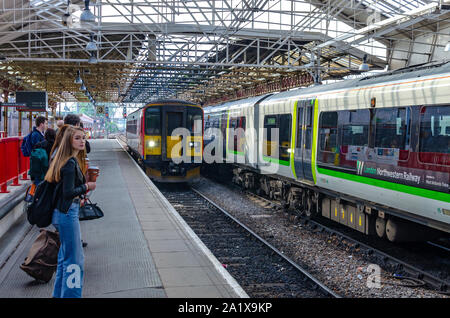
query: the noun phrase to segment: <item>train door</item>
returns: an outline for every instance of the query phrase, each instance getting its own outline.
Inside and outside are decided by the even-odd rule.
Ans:
[[[300,100],[297,105],[297,132],[294,156],[294,166],[297,179],[313,181],[313,176],[312,172],[311,161],[313,138],[313,123],[314,105],[315,99]]]
[[[183,107],[171,107],[167,109],[162,108],[163,112],[163,127],[162,140],[163,140],[162,144],[163,160],[170,160],[176,157],[182,156],[182,146],[180,149],[179,153],[173,153],[173,148],[182,140],[182,136],[174,137],[172,139],[172,134],[175,129],[185,127],[186,115]]]

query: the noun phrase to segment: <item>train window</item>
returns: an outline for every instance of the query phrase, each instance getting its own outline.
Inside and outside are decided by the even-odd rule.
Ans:
[[[172,136],[172,134],[175,129],[184,127],[183,122],[183,113],[181,112],[167,112],[166,115],[166,122],[167,132],[166,136]]]
[[[302,148],[302,144],[303,122],[303,107],[298,107],[298,113],[297,118],[298,116],[297,123],[297,134],[296,147],[298,148]]]
[[[312,133],[313,113],[313,107],[307,107],[305,110],[306,113],[304,114],[306,115],[305,122],[305,137],[304,135],[305,140],[304,145],[305,149],[311,149],[312,143]]]
[[[198,108],[189,107],[187,111],[187,127],[192,135],[195,132],[201,134],[202,120],[202,116],[203,114],[202,109]]]
[[[133,134],[137,134],[137,121],[136,119],[132,119],[127,121],[127,132]]]
[[[420,128],[419,151],[419,160],[424,163],[450,166],[450,106],[425,106],[421,108],[420,115]]]
[[[150,107],[146,109],[145,118],[145,127],[146,135],[161,135],[161,120],[160,107]]]
[[[291,128],[292,116],[289,114],[284,114],[279,116],[279,138],[280,142],[279,153],[280,159],[283,160],[289,161],[291,144]]]
[[[368,146],[368,135],[370,119],[370,114],[369,110],[355,110],[353,111],[340,111],[338,118],[340,128],[342,132],[342,140],[340,145],[343,153],[347,153],[349,146]]]
[[[244,150],[245,138],[246,118],[243,116],[239,117],[236,117],[230,118],[230,128],[234,129],[234,137],[233,139],[229,138],[229,145],[228,149],[233,150],[239,152],[243,152]]]
[[[217,128],[217,130],[220,126],[220,118],[219,116],[215,116],[213,119],[212,126],[213,128]]]
[[[338,115],[337,112],[323,112],[320,117],[319,138],[320,150],[330,152],[336,152],[337,142]]]
[[[324,112],[320,114],[319,127],[319,150],[318,161],[331,164],[338,165],[338,158],[339,158],[337,141],[338,129],[338,112]]]
[[[409,150],[409,129],[410,131],[409,109],[405,108],[388,108],[384,109],[377,109],[375,115],[375,148],[393,148],[403,150]]]
[[[268,141],[272,141],[271,127],[272,128],[276,128],[277,126],[277,116],[273,115],[269,115],[271,116],[265,116],[264,119],[264,131],[265,139]]]
[[[265,146],[263,150],[264,155],[273,157],[278,159],[287,161],[289,160],[289,156],[291,144],[291,128],[292,118],[291,114],[284,114],[280,115],[270,115],[264,117],[264,142]],[[276,135],[272,135],[272,129],[275,129],[278,128],[278,141]],[[277,146],[278,144],[278,157],[276,154]]]

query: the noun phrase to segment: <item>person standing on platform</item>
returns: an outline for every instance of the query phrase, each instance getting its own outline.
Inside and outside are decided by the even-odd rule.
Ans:
[[[48,128],[45,133],[44,140],[38,143],[34,146],[30,156],[30,175],[33,180],[35,180],[36,184],[42,182],[48,169],[49,165],[50,152],[55,141],[56,135],[54,129]]]
[[[51,159],[53,159],[60,144],[62,139],[62,137],[67,126],[80,127],[81,125],[81,120],[79,116],[75,114],[68,114],[64,119],[64,125],[61,129],[61,135],[58,134],[53,148],[52,151]],[[89,141],[85,140],[86,153],[90,153],[90,146]],[[82,240],[82,246],[85,247],[89,244],[88,243]]]
[[[77,127],[81,127],[82,125],[81,120],[79,116],[75,114],[68,114],[64,119],[64,124],[71,125]],[[86,152],[89,153],[90,153],[90,145],[88,141],[86,139]]]
[[[56,134],[60,128],[64,125],[64,121],[62,119],[58,119],[56,123],[57,128],[56,129]]]
[[[22,151],[25,156],[31,156],[31,153],[35,146],[37,144],[45,140],[44,134],[48,127],[48,120],[42,116],[38,116],[35,121],[35,126],[30,134],[24,140],[22,147]],[[42,180],[41,178],[31,175],[30,175],[32,180],[35,185],[38,185]],[[26,148],[26,153],[25,153],[23,148]],[[30,171],[31,171],[33,167],[30,167]],[[31,165],[31,159],[30,162]]]
[[[44,136],[44,140],[35,145],[34,149],[35,148],[40,147],[44,149],[47,153],[49,159],[50,157],[51,150],[55,142],[56,137],[56,133],[54,129],[50,128],[48,128],[45,133]]]
[[[81,128],[68,126],[66,129],[60,145],[45,177],[46,182],[58,183],[59,187],[59,191],[57,194],[56,205],[52,219],[52,223],[58,230],[60,237],[61,245],[58,254],[58,261],[53,294],[53,298],[82,298],[82,293],[84,270],[84,255],[82,247],[79,218],[80,196],[96,188],[96,182],[86,182],[84,175],[86,171],[85,158],[86,158],[85,145],[85,133]]]

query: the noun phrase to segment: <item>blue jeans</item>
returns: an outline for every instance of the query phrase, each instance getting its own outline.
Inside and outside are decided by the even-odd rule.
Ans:
[[[57,208],[53,212],[52,223],[59,232],[61,245],[58,254],[57,268],[53,296],[56,298],[81,298],[84,272],[84,257],[82,245],[79,218],[79,203],[73,202],[67,213],[61,213]]]

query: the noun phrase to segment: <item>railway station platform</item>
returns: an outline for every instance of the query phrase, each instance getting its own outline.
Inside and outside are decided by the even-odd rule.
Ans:
[[[98,203],[106,215],[101,219],[81,222],[82,239],[89,244],[84,248],[85,260],[83,297],[106,298],[230,298],[248,297],[242,289],[192,231],[139,167],[116,140],[100,139],[91,141],[90,164],[100,167],[100,175],[97,180],[97,187],[90,197],[92,202]],[[3,236],[0,242],[0,298],[18,298],[23,297],[50,298],[53,290],[54,276],[49,283],[38,283],[19,268],[39,232],[38,228],[29,225],[23,214],[12,228],[14,232]]]

